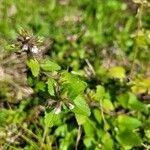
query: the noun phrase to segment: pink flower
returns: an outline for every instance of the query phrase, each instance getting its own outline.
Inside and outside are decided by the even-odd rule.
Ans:
[[[28,44],[24,44],[22,48],[22,50],[27,51],[29,47],[28,48]]]
[[[60,105],[54,109],[54,113],[57,114],[61,113],[61,105]]]

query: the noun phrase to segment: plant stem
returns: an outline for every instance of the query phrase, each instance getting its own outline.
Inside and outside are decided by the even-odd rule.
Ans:
[[[79,150],[78,149],[79,142],[81,138],[82,129],[81,131],[81,126],[79,126],[78,131],[77,137],[76,141],[75,150]]]

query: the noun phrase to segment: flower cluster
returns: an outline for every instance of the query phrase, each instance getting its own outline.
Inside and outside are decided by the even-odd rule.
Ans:
[[[39,50],[38,46],[42,41],[36,36],[35,36],[27,31],[25,30],[21,30],[21,31],[18,36],[17,38],[17,42],[16,44],[22,51],[26,51],[28,53],[34,54],[38,54],[40,52],[40,48]]]
[[[74,109],[75,105],[74,107],[74,103],[73,105],[72,102],[68,101],[59,101],[53,100],[49,100],[48,105],[50,106],[54,106],[54,113],[56,114],[60,114],[62,110],[63,105],[67,106],[67,108],[71,110]]]

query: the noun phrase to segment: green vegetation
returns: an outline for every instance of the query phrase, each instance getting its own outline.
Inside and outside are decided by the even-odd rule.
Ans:
[[[0,149],[9,150],[92,150],[150,150],[150,44],[150,2],[141,0],[36,0],[1,0],[0,3]]]

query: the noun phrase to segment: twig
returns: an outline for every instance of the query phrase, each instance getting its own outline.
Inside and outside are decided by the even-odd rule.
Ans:
[[[85,59],[86,62],[88,66],[92,72],[95,77],[95,73],[96,74],[94,69],[92,65],[91,64],[88,59]]]
[[[76,141],[75,150],[79,150],[78,149],[79,142],[81,138],[82,129],[81,131],[81,126],[79,126],[78,131],[77,137]]]

